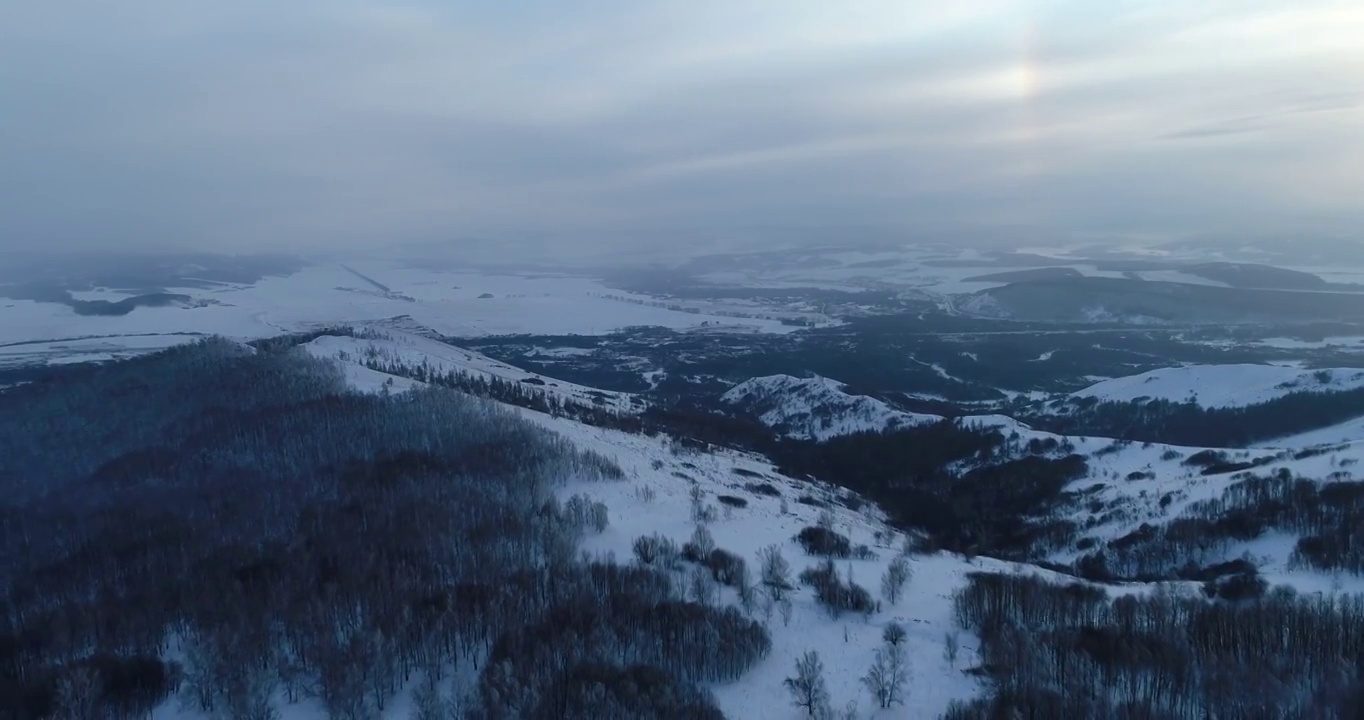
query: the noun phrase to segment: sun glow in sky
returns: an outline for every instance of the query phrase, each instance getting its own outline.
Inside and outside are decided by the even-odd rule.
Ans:
[[[231,248],[330,247],[478,236],[528,243],[642,244],[712,234],[846,236],[850,227],[896,237],[966,234],[1006,221],[1023,243],[1075,234],[1285,233],[1358,236],[1364,216],[1364,5],[1346,0],[957,0],[867,0],[844,4],[812,0],[591,0],[587,2],[435,0],[302,0],[74,2],[11,3],[0,26],[0,93],[6,100],[0,135],[0,243],[78,248],[139,243]]]

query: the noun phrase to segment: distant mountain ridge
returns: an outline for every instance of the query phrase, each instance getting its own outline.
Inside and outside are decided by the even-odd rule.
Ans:
[[[1364,317],[1364,294],[1213,287],[1179,283],[1100,277],[1073,277],[1017,283],[974,293],[958,304],[959,309],[975,315],[1031,321],[1074,322],[1135,322],[1149,324],[1201,323],[1299,322],[1336,320],[1349,321]]]

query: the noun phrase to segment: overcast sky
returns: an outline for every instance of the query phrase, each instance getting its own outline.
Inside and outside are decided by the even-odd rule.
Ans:
[[[0,0],[0,247],[103,248],[142,244],[237,250],[371,246],[469,237],[582,246],[793,236],[839,238],[970,235],[1162,237],[1194,232],[1364,235],[1364,4],[1356,0],[572,0],[121,0]]]

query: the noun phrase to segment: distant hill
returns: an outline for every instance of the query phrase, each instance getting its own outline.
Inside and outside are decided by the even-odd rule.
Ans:
[[[1256,288],[1306,290],[1326,290],[1332,288],[1332,284],[1314,274],[1266,265],[1238,263],[1217,262],[1197,265],[1183,268],[1183,272],[1223,283],[1235,288]]]
[[[798,378],[787,374],[750,379],[737,385],[722,397],[725,403],[759,418],[766,425],[789,437],[818,440],[865,431],[882,432],[938,422],[942,420],[940,416],[899,411],[874,398],[849,394],[842,383],[824,377]]]
[[[995,273],[965,278],[963,282],[1002,282],[1009,283],[1059,279],[1084,276],[1077,270],[1070,267],[1047,267]]]
[[[1159,324],[1355,320],[1364,316],[1364,295],[1337,293],[1215,287],[1176,283],[1111,278],[1073,277],[1059,279],[1017,283],[976,293],[958,306],[963,310],[976,315],[1032,321],[1072,322],[1126,322]]]
[[[1103,401],[1129,402],[1144,399],[1166,400],[1174,402],[1193,402],[1204,408],[1241,407],[1265,402],[1296,392],[1335,392],[1364,388],[1364,369],[1344,368],[1309,370],[1268,365],[1241,364],[1237,365],[1202,365],[1166,368],[1137,375],[1106,380],[1072,394],[1072,398],[1093,398]]]

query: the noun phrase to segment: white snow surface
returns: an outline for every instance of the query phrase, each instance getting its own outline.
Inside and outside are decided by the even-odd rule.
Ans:
[[[1264,444],[1270,446],[1288,448],[1305,448],[1326,445],[1335,445],[1349,443],[1364,442],[1364,415],[1335,425],[1277,439]]]
[[[792,438],[820,440],[865,431],[879,432],[934,423],[942,420],[941,416],[900,411],[875,398],[848,394],[843,383],[824,377],[799,378],[788,375],[775,375],[750,379],[737,385],[722,396],[724,401],[758,415],[763,423]]]
[[[1346,351],[1357,351],[1364,352],[1364,336],[1331,336],[1319,341],[1306,341],[1290,338],[1267,338],[1255,341],[1254,344],[1282,349],[1330,349]]]
[[[1233,365],[1195,365],[1160,369],[1136,375],[1106,380],[1072,394],[1071,398],[1095,398],[1105,401],[1129,402],[1144,398],[1180,402],[1191,401],[1205,408],[1227,408],[1242,407],[1270,401],[1295,392],[1334,392],[1364,388],[1364,368],[1338,368],[1315,370],[1269,365],[1237,364]]]
[[[203,336],[198,333],[180,334],[156,334],[81,338],[65,340],[22,342],[0,345],[0,367],[12,365],[61,364],[87,362],[101,362],[124,359],[197,340]]]

